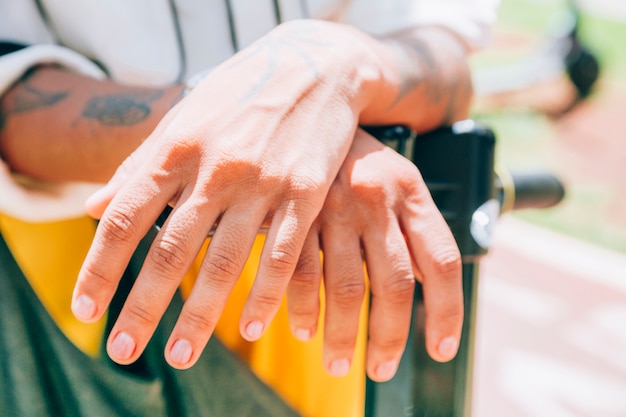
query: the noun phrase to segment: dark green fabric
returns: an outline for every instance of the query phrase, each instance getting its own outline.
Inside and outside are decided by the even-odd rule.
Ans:
[[[135,365],[127,367],[116,365],[106,357],[95,359],[83,354],[65,337],[49,316],[24,277],[4,241],[0,235],[0,415],[8,417],[112,416],[179,417],[231,417],[297,417],[294,413],[237,358],[215,339],[211,341],[197,364],[188,371],[177,371],[168,366],[163,357],[163,349],[182,304],[180,296],[174,300],[142,357]],[[118,308],[141,263],[139,255],[125,275],[112,310]]]

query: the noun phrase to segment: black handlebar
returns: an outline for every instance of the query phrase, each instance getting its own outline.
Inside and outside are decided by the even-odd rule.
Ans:
[[[550,172],[539,170],[540,171],[518,172],[499,172],[495,180],[495,186],[504,211],[511,210],[534,208],[540,209],[553,207],[562,201],[565,195],[565,188],[560,179]]]
[[[485,236],[478,238],[475,232],[475,213],[480,210],[490,211],[483,214],[492,216],[492,202],[500,203],[500,213],[516,209],[552,207],[562,200],[565,194],[565,188],[557,177],[546,171],[512,173],[505,169],[495,173],[495,136],[493,131],[471,120],[467,120],[420,135],[403,126],[365,127],[368,132],[409,159],[419,168],[436,204],[448,223],[466,260],[470,260],[486,252]]]

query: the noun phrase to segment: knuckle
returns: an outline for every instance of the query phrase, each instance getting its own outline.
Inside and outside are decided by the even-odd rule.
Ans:
[[[305,269],[303,270],[296,270],[289,284],[290,287],[303,294],[316,294],[319,288],[320,274],[316,271]]]
[[[162,156],[161,167],[164,172],[174,172],[180,174],[183,170],[193,169],[196,167],[199,159],[203,153],[202,145],[198,138],[194,136],[179,132],[178,137],[170,143],[174,144],[165,149]],[[184,160],[184,164],[180,162]]]
[[[337,334],[330,334],[325,336],[327,340],[326,345],[327,343],[328,348],[337,352],[351,352],[354,350],[356,343],[356,336],[347,332],[342,332]]]
[[[187,264],[187,260],[189,259],[189,252],[184,246],[177,243],[178,242],[161,240],[154,243],[152,255],[152,259],[156,267],[162,271],[169,271],[171,270],[180,271],[184,270]]]
[[[127,306],[125,313],[130,320],[139,324],[142,326],[151,326],[156,324],[158,320],[157,316],[151,312],[149,308],[144,307],[135,303]]]
[[[415,280],[413,276],[402,275],[402,277],[396,277],[387,280],[383,283],[381,296],[388,300],[390,303],[399,304],[408,302],[412,302],[415,288]]]
[[[393,197],[393,190],[388,189],[377,179],[364,179],[357,181],[353,181],[347,184],[339,184],[335,183],[328,195],[324,208],[332,213],[331,221],[335,222],[350,223],[363,218],[363,213],[367,213],[368,216],[380,217],[384,215]]]
[[[363,300],[365,293],[365,285],[363,281],[358,282],[354,281],[352,282],[344,282],[331,290],[330,297],[332,294],[332,301],[340,306],[351,307],[356,305],[360,305]]]
[[[460,278],[461,274],[462,263],[461,256],[458,250],[454,249],[448,249],[450,250],[443,251],[434,256],[433,268],[435,273],[440,277],[446,279],[455,279]]]
[[[85,278],[96,288],[103,288],[110,287],[114,284],[114,280],[102,273],[96,270],[93,265],[86,264],[84,270]]]
[[[297,304],[299,305],[291,305],[289,308],[290,316],[297,317],[299,321],[310,323],[315,323],[318,319],[318,312],[317,308],[309,307],[303,305]]]
[[[407,340],[406,335],[394,334],[389,334],[384,337],[380,337],[370,338],[368,342],[369,344],[369,349],[375,349],[381,352],[393,353],[395,352],[402,351],[404,348]]]
[[[112,208],[111,210],[106,212],[104,218],[100,221],[99,226],[106,237],[109,239],[120,242],[126,242],[131,240],[133,236],[135,236],[138,230],[135,220],[126,212],[118,208]]]
[[[316,179],[309,175],[290,175],[287,180],[287,188],[293,196],[299,197],[305,199],[312,198],[322,191],[321,182],[322,184],[322,179]]]
[[[282,301],[282,293],[273,291],[267,292],[262,292],[255,294],[253,300],[252,300],[254,304],[267,306],[271,308],[274,308],[280,305]]]
[[[352,193],[354,194],[355,198],[367,205],[376,205],[387,200],[387,190],[384,184],[381,183],[380,180],[366,180],[368,181],[359,182],[352,185]]]
[[[239,275],[239,264],[234,256],[225,253],[221,251],[217,251],[210,254],[209,258],[207,260],[207,265],[212,277],[221,276],[230,283],[230,278]]]
[[[274,248],[270,253],[268,257],[266,263],[266,267],[270,270],[279,275],[291,273],[293,271],[298,260],[296,255],[293,250],[287,249]]]
[[[215,325],[215,321],[211,318],[212,316],[204,309],[194,308],[190,308],[185,310],[184,314],[181,316],[181,320],[195,332],[202,333],[211,333]]]

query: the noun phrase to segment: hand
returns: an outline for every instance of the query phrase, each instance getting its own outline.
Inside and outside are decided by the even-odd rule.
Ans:
[[[407,340],[416,278],[422,283],[427,314],[426,325],[426,340],[428,352],[437,361],[448,361],[456,354],[463,321],[463,304],[460,255],[453,237],[431,198],[430,194],[417,169],[413,164],[360,129],[331,189],[321,212],[307,237],[300,261],[288,288],[288,310],[294,334],[305,341],[316,332],[319,310],[319,290],[322,271],[318,251],[323,250],[323,271],[326,299],[324,346],[326,369],[338,377],[348,372],[356,342],[358,322],[366,287],[363,270],[364,257],[370,282],[371,304],[367,353],[367,373],[373,380],[386,381],[394,375]]]
[[[90,214],[101,219],[93,242],[79,275],[73,298],[73,311],[80,320],[95,321],[105,312],[134,249],[166,205],[171,204],[173,210],[154,241],[141,271],[111,332],[107,347],[110,357],[120,364],[132,363],[141,354],[178,286],[212,227],[217,226],[194,287],[182,310],[166,347],[165,357],[174,368],[187,368],[194,364],[212,334],[227,298],[243,267],[259,227],[267,221],[270,225],[257,276],[241,317],[240,330],[245,339],[254,340],[260,337],[277,310],[294,270],[309,229],[322,207],[327,193],[351,144],[358,118],[359,75],[344,56],[351,42],[331,43],[335,35],[326,31],[317,43],[306,44],[307,30],[315,30],[316,24],[297,35],[285,36],[288,47],[281,49],[281,33],[301,27],[285,25],[266,39],[225,63],[208,76],[168,114],[141,146],[123,163],[107,186],[87,202]]]

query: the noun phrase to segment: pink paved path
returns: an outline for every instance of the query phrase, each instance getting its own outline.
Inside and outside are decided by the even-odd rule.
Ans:
[[[626,417],[626,256],[593,247],[505,217],[500,221],[495,245],[481,265],[474,405],[474,417]]]

